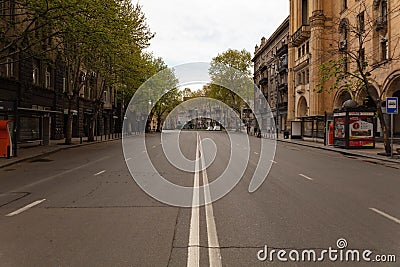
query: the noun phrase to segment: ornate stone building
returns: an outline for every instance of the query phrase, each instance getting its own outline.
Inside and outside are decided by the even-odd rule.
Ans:
[[[400,96],[400,42],[399,38],[400,26],[400,2],[396,0],[290,0],[290,22],[288,108],[288,121],[309,117],[322,116],[326,113],[332,113],[335,108],[340,108],[345,100],[353,98],[360,104],[371,107],[376,107],[376,98],[384,99],[390,96]],[[355,84],[352,90],[348,90],[343,84],[339,84],[339,88],[331,91],[332,81],[322,83],[325,90],[318,92],[318,86],[321,82],[320,65],[332,59],[344,59],[341,67],[348,69],[349,74],[355,70],[357,60],[351,60],[351,54],[365,62],[371,82],[368,94],[357,89]],[[395,132],[400,135],[400,114],[395,117]],[[362,41],[362,46],[360,46],[360,37]]]
[[[255,94],[254,112],[260,114],[262,118],[263,129],[268,129],[268,125],[274,124],[273,118],[278,118],[277,123],[277,129],[281,131],[286,130],[287,124],[288,90],[288,52],[289,30],[289,19],[288,17],[268,39],[262,37],[260,46],[256,45],[254,58],[252,60],[254,63],[254,82],[261,91],[263,95],[259,95]],[[265,97],[270,107],[263,106],[260,97]]]

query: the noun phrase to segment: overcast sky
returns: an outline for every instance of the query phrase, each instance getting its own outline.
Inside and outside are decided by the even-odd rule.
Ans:
[[[153,52],[156,57],[162,57],[170,67],[189,62],[210,62],[213,57],[229,48],[241,50],[245,49],[254,54],[254,46],[259,43],[262,36],[268,38],[289,14],[289,0],[255,0],[251,1],[237,0],[224,1],[220,0],[142,0],[138,2],[142,7],[152,31],[157,33],[151,42],[149,50]]]

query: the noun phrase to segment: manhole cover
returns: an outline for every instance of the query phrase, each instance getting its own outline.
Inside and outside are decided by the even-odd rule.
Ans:
[[[53,161],[54,160],[43,158],[39,159],[35,159],[30,162],[34,162],[32,163],[36,162],[42,163],[49,162]]]

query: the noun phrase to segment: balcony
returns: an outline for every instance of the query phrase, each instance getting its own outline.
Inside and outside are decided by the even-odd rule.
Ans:
[[[287,91],[288,89],[288,83],[286,82],[282,82],[284,83],[280,83],[278,89],[281,91]]]
[[[375,21],[375,27],[376,31],[385,30],[387,29],[387,16],[382,16],[378,17]]]
[[[288,45],[286,44],[284,45],[283,45],[276,51],[276,55],[279,56],[279,57],[284,55],[288,53]]]
[[[278,72],[281,73],[287,71],[288,67],[288,57],[285,55],[280,58]]]
[[[305,93],[305,85],[301,84],[303,85],[299,85],[296,87],[296,91],[298,95],[299,93],[301,95]]]
[[[311,34],[310,26],[308,25],[302,25],[291,37],[291,41],[293,45],[293,46],[297,47],[301,45],[304,41],[310,38]]]
[[[268,84],[268,78],[265,74],[265,76],[261,77],[261,80],[260,78],[259,84]]]
[[[266,62],[262,62],[260,65],[259,69],[261,70],[259,71],[263,71],[266,70],[268,66],[267,66]]]

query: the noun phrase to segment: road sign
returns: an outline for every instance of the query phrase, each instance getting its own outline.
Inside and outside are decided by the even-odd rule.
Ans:
[[[386,108],[387,114],[398,114],[398,106],[399,108],[398,102],[398,98],[396,97],[387,97],[386,100]]]

